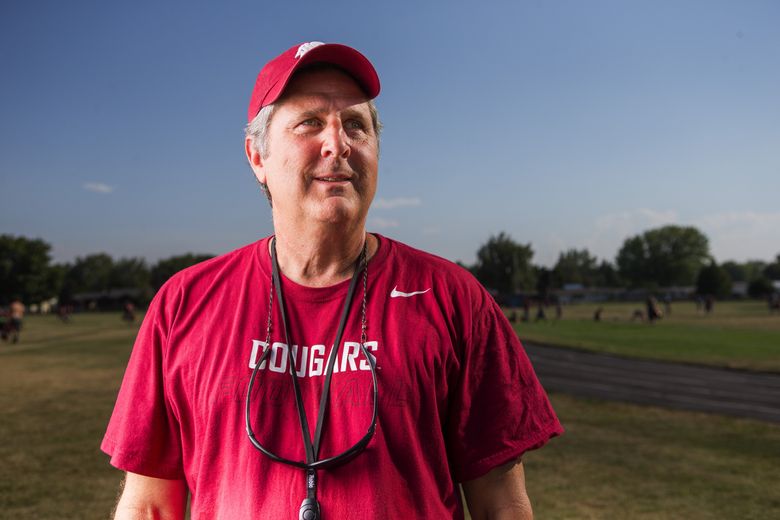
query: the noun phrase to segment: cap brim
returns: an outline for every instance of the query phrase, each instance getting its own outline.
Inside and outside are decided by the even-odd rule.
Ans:
[[[277,84],[271,88],[260,106],[266,106],[275,102],[280,98],[293,75],[304,66],[316,63],[327,63],[335,65],[343,69],[355,79],[360,85],[369,99],[377,97],[380,91],[380,83],[378,75],[370,61],[358,51],[350,47],[339,44],[323,44],[309,50],[305,55],[300,58],[292,68],[278,80]]]

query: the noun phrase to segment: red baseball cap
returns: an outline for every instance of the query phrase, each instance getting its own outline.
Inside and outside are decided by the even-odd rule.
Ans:
[[[248,122],[252,121],[262,108],[273,103],[278,100],[295,71],[308,64],[324,62],[335,65],[343,69],[353,77],[362,87],[369,99],[373,99],[379,94],[380,88],[379,78],[373,66],[365,56],[353,48],[339,44],[327,44],[315,41],[300,44],[292,47],[266,64],[259,73],[251,97],[248,110]]]

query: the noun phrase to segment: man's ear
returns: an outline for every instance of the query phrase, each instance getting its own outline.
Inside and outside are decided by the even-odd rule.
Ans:
[[[250,137],[245,137],[245,151],[249,164],[253,171],[255,176],[260,183],[266,184],[266,178],[263,160],[260,153],[256,150]]]

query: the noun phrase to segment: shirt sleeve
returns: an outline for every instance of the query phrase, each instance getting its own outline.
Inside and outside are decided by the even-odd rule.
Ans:
[[[501,310],[490,295],[480,288],[473,310],[470,337],[466,337],[463,347],[459,377],[450,403],[446,431],[452,473],[457,481],[462,482],[482,476],[494,468],[522,456],[527,451],[541,447],[551,438],[563,433],[563,429],[546,395],[516,334]]]
[[[177,290],[170,281],[157,294],[150,305],[136,339],[111,418],[100,448],[111,457],[110,463],[120,469],[156,478],[181,479],[184,475],[182,467],[181,440],[178,421],[166,397],[165,370],[167,341],[175,312]]]

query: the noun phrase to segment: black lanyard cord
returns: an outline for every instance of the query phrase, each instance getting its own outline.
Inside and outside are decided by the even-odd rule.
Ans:
[[[305,452],[306,463],[311,464],[315,461],[315,457],[307,418],[303,404],[300,387],[296,373],[297,370],[292,352],[292,345],[286,318],[286,311],[283,297],[276,253],[275,237],[272,242],[271,252],[273,269],[272,270],[273,280],[280,309],[287,348],[289,367],[289,372],[291,376],[298,415],[302,433]]]
[[[349,287],[336,336],[326,367],[326,377],[321,398],[314,440],[312,441],[308,422],[303,404],[286,316],[286,312],[282,292],[274,236],[271,249],[273,272],[272,283],[275,287],[286,338],[289,366],[306,456],[305,462],[290,460],[277,455],[266,448],[257,440],[251,426],[250,400],[258,369],[266,360],[271,352],[270,334],[271,311],[274,286],[269,296],[269,311],[268,334],[266,349],[254,367],[248,385],[245,406],[245,417],[247,434],[253,446],[274,461],[305,469],[307,497],[300,506],[299,519],[308,520],[319,520],[319,505],[316,500],[317,478],[317,470],[336,466],[345,463],[364,450],[375,433],[378,408],[378,385],[375,360],[365,346],[365,299],[367,268],[365,244],[355,266],[355,270]],[[360,351],[368,362],[372,377],[373,387],[373,407],[371,423],[366,434],[355,444],[342,453],[326,459],[318,460],[319,451],[329,400],[331,380],[352,300],[354,296],[361,271],[363,271],[364,289],[362,336],[360,344]]]
[[[365,263],[366,250],[364,245],[362,252],[355,266],[355,271],[351,280],[334,343],[328,361],[326,369],[326,376],[320,403],[313,448],[314,459],[316,460],[318,456],[329,400],[331,382],[334,368],[337,358],[338,352],[340,348],[344,330],[349,313],[349,309],[356,289],[360,271],[366,268]]]

